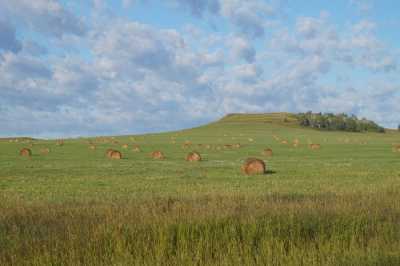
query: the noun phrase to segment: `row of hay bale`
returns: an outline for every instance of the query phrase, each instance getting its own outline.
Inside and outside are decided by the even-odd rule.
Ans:
[[[111,159],[122,159],[122,154],[120,151],[112,149],[108,149],[106,152],[106,156]],[[186,159],[188,161],[201,161],[202,159],[201,155],[197,152],[191,152],[187,154]],[[158,151],[153,151],[151,154],[152,159],[163,160],[166,158],[163,152],[156,150]]]
[[[256,158],[249,158],[242,164],[241,168],[242,172],[248,175],[261,174],[266,174],[266,166],[264,161]],[[106,156],[111,159],[115,159],[118,160],[122,159],[122,154],[119,150],[109,149],[106,152]],[[186,161],[191,162],[198,162],[202,160],[201,155],[197,152],[192,152],[188,153],[186,157]],[[161,160],[165,159],[164,153],[160,151],[155,151],[151,153],[151,158]],[[28,148],[24,148],[20,150],[20,155],[23,156],[29,157],[32,155],[32,151]],[[269,156],[272,156],[272,150],[270,149],[265,150]]]

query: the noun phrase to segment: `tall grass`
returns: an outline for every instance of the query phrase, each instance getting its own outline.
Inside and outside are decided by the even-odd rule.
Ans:
[[[4,199],[0,202],[0,265],[400,265],[400,194],[388,191],[383,194],[316,195],[310,196],[277,194],[254,198],[250,195],[210,196],[194,198],[156,198],[127,202],[74,202],[58,204],[27,203]]]

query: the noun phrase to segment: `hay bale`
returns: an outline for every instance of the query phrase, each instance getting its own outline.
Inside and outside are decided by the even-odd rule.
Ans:
[[[160,151],[155,151],[151,153],[151,157],[154,159],[158,159],[161,160],[165,159],[165,158],[164,154]]]
[[[241,148],[241,144],[239,143],[235,144],[232,146],[237,149]]]
[[[233,147],[233,145],[231,144],[225,144],[224,147],[224,149],[232,149]]]
[[[201,155],[197,152],[190,152],[186,157],[186,161],[192,162],[196,161],[200,161],[202,160]]]
[[[267,148],[262,151],[262,155],[269,157],[272,157],[273,153],[273,150],[271,148]]]
[[[21,155],[19,156],[27,157],[31,157],[32,153],[32,151],[28,148],[25,148],[21,149],[19,153]]]
[[[40,149],[42,150],[40,151],[42,155],[46,155],[50,153],[50,149],[48,148],[42,148],[44,149]]]
[[[128,149],[129,145],[128,147],[128,144],[123,144],[122,147],[124,149]]]
[[[283,144],[287,145],[288,143],[288,141],[287,140],[283,140],[282,139],[281,144]]]
[[[266,173],[266,166],[264,162],[262,160],[254,158],[248,158],[241,167],[242,172],[247,175],[251,175],[264,174]]]
[[[116,160],[122,159],[122,153],[116,150],[113,150],[110,154],[110,159],[118,159]]]
[[[92,144],[92,145],[89,146],[89,149],[94,150],[96,150],[96,146]]]
[[[309,144],[309,148],[312,150],[319,150],[321,147],[321,145],[319,144]]]
[[[114,150],[112,149],[107,149],[106,152],[106,156],[110,158],[111,158],[111,155]]]

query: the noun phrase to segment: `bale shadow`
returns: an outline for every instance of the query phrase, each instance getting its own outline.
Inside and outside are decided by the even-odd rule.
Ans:
[[[266,170],[264,174],[266,175],[270,175],[278,173],[277,172],[273,170],[268,170],[267,171]]]

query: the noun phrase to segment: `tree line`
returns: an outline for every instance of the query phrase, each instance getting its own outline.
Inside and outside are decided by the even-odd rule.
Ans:
[[[314,113],[310,111],[305,113],[300,113],[296,115],[299,122],[301,126],[314,128],[322,130],[348,131],[351,132],[375,132],[384,133],[385,129],[374,122],[365,118],[360,119],[354,115],[348,115],[344,113],[337,114],[329,113]]]

